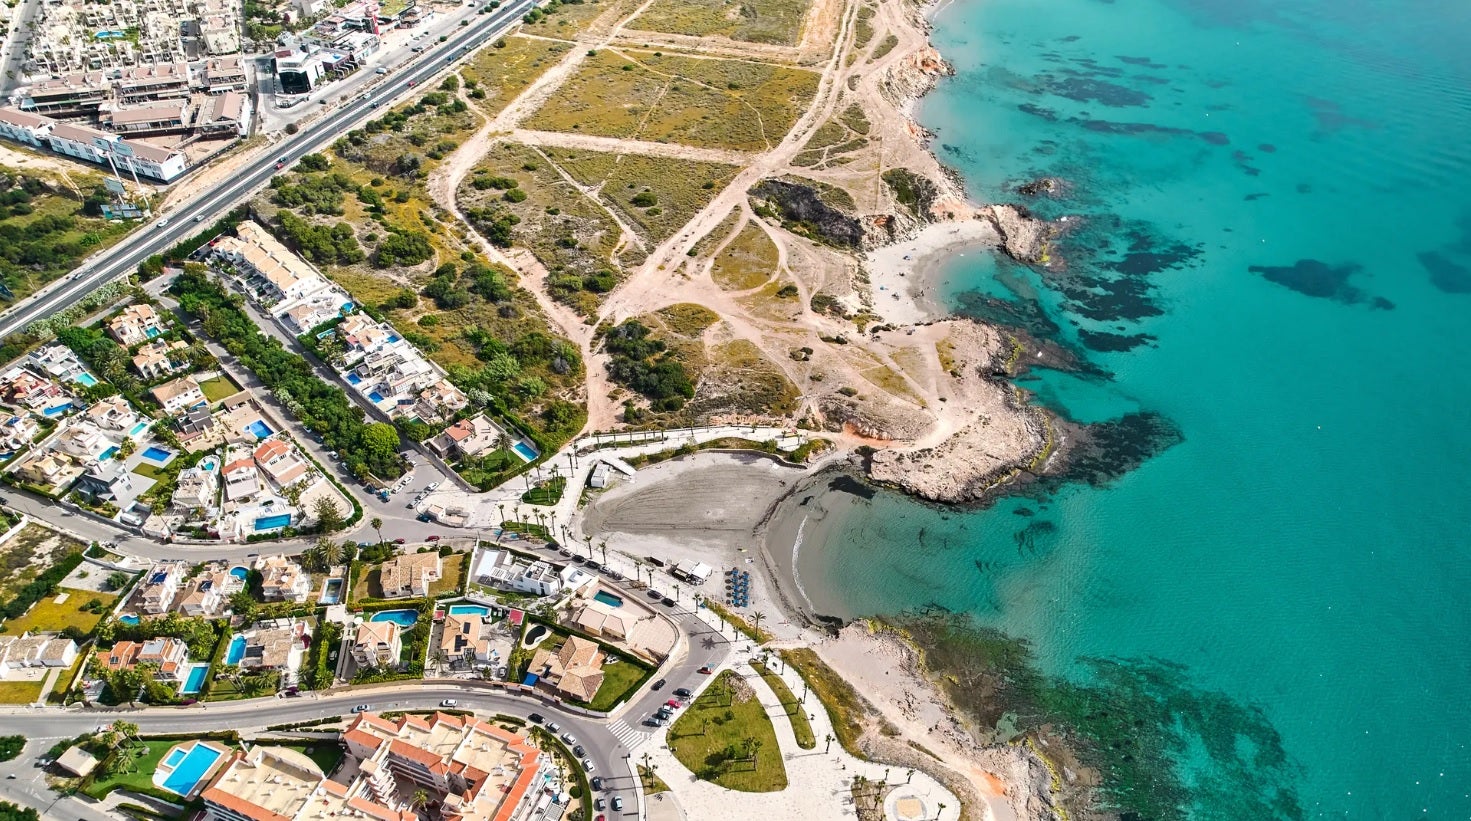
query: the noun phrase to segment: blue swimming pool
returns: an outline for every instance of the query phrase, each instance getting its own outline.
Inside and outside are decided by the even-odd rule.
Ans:
[[[206,665],[196,666],[191,669],[181,690],[181,694],[190,695],[199,693],[207,676],[208,668],[207,664]]]
[[[259,420],[248,426],[248,430],[258,439],[263,439],[269,437],[274,431],[262,421]]]
[[[361,377],[354,372],[349,372],[346,378],[349,383],[353,385],[357,385],[361,383]]]
[[[601,590],[594,594],[594,600],[610,607],[619,607],[623,606],[623,599],[617,596]]]
[[[482,605],[468,604],[451,605],[448,609],[448,614],[457,616],[468,615],[478,615],[483,618],[489,616],[490,611],[488,607]]]
[[[130,614],[121,616],[118,619],[119,622],[130,625],[138,625],[141,621],[140,616]]]
[[[178,748],[171,751],[164,761],[164,765],[171,768],[176,767],[185,758],[187,754],[183,748]]]
[[[175,455],[172,451],[162,448],[154,446],[149,446],[142,454],[143,458],[162,463],[168,462]]]
[[[279,514],[256,519],[254,527],[257,532],[277,528],[284,527],[290,524],[291,520],[291,514]]]
[[[160,786],[183,797],[188,797],[223,755],[221,751],[200,743],[196,742],[181,759],[175,759],[174,754],[170,754],[169,758],[178,762],[172,766],[172,771],[166,774],[161,782],[155,781]]]
[[[401,337],[395,334],[388,336],[386,341],[390,344],[400,341]]]
[[[368,621],[375,622],[393,622],[406,629],[411,627],[417,622],[418,616],[417,611],[409,609],[384,611],[374,614]]]
[[[157,328],[146,328],[146,334],[149,339],[153,339],[161,335],[162,335],[163,331]]]
[[[75,376],[73,381],[86,387],[92,387],[98,384],[98,380],[94,376],[89,373],[84,372]]]
[[[328,579],[325,584],[323,592],[320,598],[319,603],[330,605],[340,603],[344,581],[339,578]]]
[[[104,451],[100,454],[99,461],[104,461],[112,459],[119,451],[118,446],[113,446]]]
[[[383,397],[379,391],[375,390],[369,393],[369,399],[376,404],[383,402]]]
[[[516,442],[513,446],[513,450],[522,458],[527,462],[534,461],[537,457],[537,452],[532,448],[523,442]]]
[[[241,566],[236,566],[229,569],[229,574],[243,581],[248,578],[248,568]]]
[[[129,432],[129,437],[137,437],[149,428],[149,422],[145,421],[140,421],[131,428]]]
[[[54,417],[63,414],[72,407],[71,402],[67,402],[43,409],[43,415],[47,417]]]
[[[246,640],[243,635],[237,634],[231,640],[225,659],[226,663],[232,665],[238,664],[243,657],[246,646]]]

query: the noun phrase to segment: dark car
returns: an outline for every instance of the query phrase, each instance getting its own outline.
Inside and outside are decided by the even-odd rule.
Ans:
[[[585,567],[586,567],[592,570],[597,571],[602,569],[602,565],[597,562],[590,559],[585,561]]]
[[[544,721],[544,717],[537,713],[533,713],[528,715],[528,720],[534,723],[539,724]]]
[[[591,779],[591,786],[593,790],[600,791],[603,789],[603,780],[601,776],[596,776]]]
[[[581,745],[576,745],[573,749],[574,754],[578,757],[581,758],[586,756],[586,752],[585,748]]]
[[[662,604],[667,607],[674,607],[676,604],[675,600],[665,597],[660,600]]]
[[[426,542],[437,542],[442,538],[438,535],[431,535],[426,537]]]
[[[603,797],[599,797],[595,799],[594,805],[596,810],[601,812],[606,809],[607,802]]]
[[[677,688],[672,692],[678,697],[684,699],[688,699],[692,697],[692,691],[687,688],[680,687],[682,688]]]
[[[661,722],[655,718],[651,717],[646,719],[642,722],[644,726],[653,727],[657,727],[661,726]]]
[[[666,683],[666,679],[662,679],[656,680],[652,685],[650,689],[656,691],[662,689]]]
[[[709,675],[713,672],[711,668],[707,665],[699,668],[698,672],[702,674]]]
[[[648,592],[648,597],[652,600],[657,601],[665,597],[662,592],[656,590],[650,589]]]

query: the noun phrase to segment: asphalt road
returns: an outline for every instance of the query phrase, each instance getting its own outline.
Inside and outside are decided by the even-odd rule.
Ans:
[[[283,158],[288,167],[306,154],[320,151],[376,112],[369,99],[384,109],[419,89],[453,62],[504,33],[535,5],[534,0],[511,0],[495,12],[480,16],[448,36],[447,42],[429,44],[418,60],[389,76],[390,80],[372,91],[344,102],[294,136],[277,143],[274,157],[266,157],[256,167],[174,209],[166,219],[143,226],[68,278],[25,300],[0,317],[0,337],[14,333],[33,322],[71,306],[102,285],[132,272],[142,260],[165,250],[197,232],[263,187],[276,173],[274,158]]]

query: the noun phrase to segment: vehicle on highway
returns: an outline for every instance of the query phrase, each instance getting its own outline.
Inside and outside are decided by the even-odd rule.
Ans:
[[[532,713],[528,715],[528,720],[534,723],[539,724],[543,722],[545,718],[540,714],[536,713]]]
[[[411,80],[407,83],[408,87],[413,87],[417,85],[417,80]]]
[[[197,215],[192,218],[195,223],[200,222],[204,220],[204,215]]]
[[[593,772],[596,768],[595,763],[589,758],[583,758],[581,763],[586,772]]]
[[[656,691],[662,689],[666,683],[666,679],[661,678],[655,681],[651,686],[651,690]]]
[[[157,222],[157,227],[160,228],[166,227],[170,223],[170,218],[163,218]]]
[[[446,699],[440,702],[440,706],[445,707],[455,707],[458,703],[456,699]]]
[[[353,707],[351,711],[353,713],[360,713],[367,712],[371,710],[371,705],[367,704],[360,704]]]
[[[611,800],[611,806],[614,811],[621,811],[623,808],[623,799],[619,796],[614,795]]]

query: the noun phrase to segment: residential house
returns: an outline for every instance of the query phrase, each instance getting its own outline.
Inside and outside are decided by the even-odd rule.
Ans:
[[[178,591],[181,582],[185,574],[185,565],[181,562],[161,562],[153,565],[145,575],[143,583],[134,595],[139,607],[147,614],[159,615],[168,611]]]
[[[427,443],[431,450],[442,458],[447,459],[469,458],[495,449],[505,435],[502,429],[481,413],[453,424]]]
[[[165,681],[177,681],[187,667],[188,657],[187,645],[179,638],[163,637],[137,642],[125,640],[119,641],[110,649],[96,651],[94,669],[111,672],[135,668],[140,665],[152,665],[155,679]]]
[[[48,452],[37,454],[33,453],[15,469],[15,474],[28,483],[44,488],[57,488],[70,483],[81,472],[81,468],[65,456],[54,452]]]
[[[189,583],[186,590],[177,597],[176,608],[181,614],[191,617],[209,617],[217,615],[222,611],[231,594],[243,588],[243,582],[223,569],[202,573]]]
[[[289,329],[298,336],[308,333],[317,327],[340,316],[342,303],[332,293],[328,292],[288,309],[282,316]]]
[[[151,393],[153,397],[163,408],[167,414],[173,415],[194,407],[206,404],[206,398],[199,386],[193,378],[186,375],[152,388]]]
[[[89,498],[94,502],[107,502],[116,503],[122,500],[130,500],[136,496],[135,486],[132,479],[133,475],[121,460],[109,460],[90,464],[79,478],[74,488],[75,493]]]
[[[35,417],[28,413],[6,415],[0,419],[0,447],[10,451],[15,451],[29,446],[40,432],[40,427]]]
[[[162,319],[153,306],[145,303],[129,304],[115,317],[107,321],[106,325],[110,335],[123,346],[130,348],[148,341],[163,334],[166,330]]]
[[[175,490],[170,501],[174,507],[188,510],[193,509],[210,510],[217,507],[219,486],[216,474],[212,471],[199,467],[182,469],[178,475]]]
[[[595,600],[590,600],[578,609],[572,619],[572,625],[587,634],[612,641],[622,641],[627,638],[628,626],[623,618],[613,609]]]
[[[477,583],[502,589],[542,596],[555,595],[562,591],[562,581],[555,567],[548,562],[524,560],[507,550],[481,550],[476,556],[471,575]]]
[[[528,668],[528,672],[538,675],[542,681],[563,696],[582,702],[591,702],[603,680],[601,668],[603,654],[596,643],[578,636],[570,636],[558,650],[538,649]]]
[[[303,652],[310,640],[310,632],[305,622],[288,619],[282,619],[244,631],[246,641],[243,655],[240,662],[240,667],[276,671],[296,670],[299,666]]]
[[[55,381],[38,376],[17,366],[10,369],[0,376],[0,401],[11,406],[40,410],[57,406],[66,393]]]
[[[441,579],[443,567],[442,560],[437,551],[400,555],[380,565],[380,584],[384,598],[426,597],[429,593],[430,584]]]
[[[235,237],[222,237],[215,243],[214,252],[234,265],[241,274],[246,277],[250,286],[272,303],[287,300],[300,300],[328,287],[329,283],[302,259],[283,245],[261,226],[251,220],[238,224]]]
[[[133,429],[142,418],[121,395],[115,395],[95,403],[84,412],[83,417],[101,430],[130,436]]]
[[[207,433],[216,427],[216,420],[207,406],[192,408],[174,418],[173,426],[182,440],[188,440],[200,435]]]
[[[441,378],[422,391],[419,395],[414,411],[419,418],[427,422],[447,419],[468,405],[468,399],[464,393],[446,379]]]
[[[378,351],[388,344],[390,338],[395,336],[391,327],[363,313],[354,313],[345,318],[337,327],[337,332],[345,345],[347,353],[346,358],[347,362],[354,362]]]
[[[74,640],[57,636],[27,632],[19,636],[0,635],[0,676],[8,675],[11,671],[26,668],[69,667],[76,659],[78,648]]]
[[[308,474],[308,464],[292,446],[278,439],[269,439],[262,442],[254,451],[253,457],[256,464],[277,486],[283,488],[302,480]]]
[[[227,463],[222,470],[226,501],[237,502],[248,499],[261,491],[262,487],[258,471],[252,458],[246,457]]]
[[[458,615],[451,613],[444,618],[439,649],[450,663],[485,661],[490,654],[491,634],[491,621],[478,613]]]
[[[70,382],[87,383],[89,379],[96,381],[82,364],[76,354],[69,348],[58,343],[54,343],[42,347],[30,353],[26,359],[27,366],[34,372],[60,382]]]
[[[182,341],[170,342],[162,338],[141,347],[136,355],[132,357],[132,363],[136,371],[147,380],[159,379],[187,366],[187,360],[183,354],[188,350],[188,344]]]
[[[399,625],[391,621],[366,621],[358,626],[351,650],[354,659],[360,667],[380,667],[398,664],[402,651],[402,645]]]
[[[117,443],[90,421],[82,420],[70,425],[57,436],[51,445],[55,450],[68,455],[82,463],[101,460],[106,452],[117,449]]]
[[[299,564],[280,554],[258,558],[254,568],[262,574],[262,595],[266,600],[302,602],[306,600],[311,588],[310,576]]]

